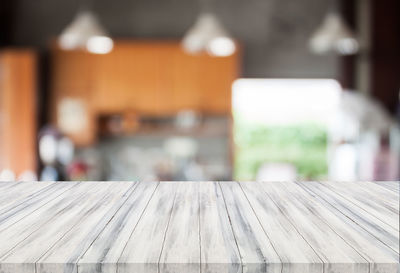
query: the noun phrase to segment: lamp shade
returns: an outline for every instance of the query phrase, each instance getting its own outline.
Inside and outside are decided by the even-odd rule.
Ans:
[[[330,52],[334,52],[343,55],[349,55],[356,54],[359,50],[359,44],[352,30],[350,29],[341,16],[335,13],[329,13],[326,17],[323,23],[315,32],[312,36],[309,43],[310,48],[313,53],[320,54],[325,54]]]
[[[227,56],[231,55],[235,52],[236,48],[235,42],[233,40],[225,29],[214,14],[210,13],[201,13],[195,23],[187,32],[184,37],[182,43],[184,49],[188,52],[193,54],[198,53],[203,51],[207,51],[210,55],[219,56]]]
[[[87,49],[89,52],[99,54],[105,54],[110,52],[113,47],[113,43],[112,39],[108,37],[107,33],[104,29],[100,24],[96,16],[93,12],[89,11],[82,11],[77,14],[75,18],[64,30],[61,34],[59,38],[59,43],[60,47],[66,50],[79,49]]]

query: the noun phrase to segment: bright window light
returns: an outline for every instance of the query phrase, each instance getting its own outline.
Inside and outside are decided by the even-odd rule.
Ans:
[[[328,156],[327,156],[329,141],[328,131],[331,123],[335,118],[338,109],[341,96],[341,87],[335,80],[293,79],[238,79],[233,86],[233,106],[235,151],[234,176],[235,180],[282,181],[299,179],[303,180],[316,179],[325,179],[328,175]]]
[[[329,120],[336,112],[340,98],[341,90],[341,86],[337,81],[329,79],[239,79],[234,82],[233,87],[233,112],[240,112],[241,117],[251,122],[256,122],[271,125],[287,125],[304,122],[321,122],[326,124]]]

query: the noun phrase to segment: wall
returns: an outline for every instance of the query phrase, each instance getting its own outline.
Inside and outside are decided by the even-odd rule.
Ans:
[[[242,75],[246,77],[297,77],[301,78],[328,77],[336,77],[338,62],[334,56],[315,56],[308,52],[307,41],[309,36],[321,22],[325,15],[334,4],[334,0],[213,0],[213,8],[232,35],[244,44],[243,67]],[[192,25],[199,10],[199,2],[194,0],[98,0],[93,2],[93,8],[99,15],[101,20],[112,36],[123,38],[169,38],[180,39],[187,29]],[[78,0],[14,0],[13,32],[9,41],[15,45],[45,47],[49,41],[49,37],[56,37],[72,19],[78,7]]]

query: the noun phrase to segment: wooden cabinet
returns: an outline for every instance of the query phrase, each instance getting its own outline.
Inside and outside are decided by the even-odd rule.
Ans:
[[[0,53],[0,171],[3,169],[8,169],[13,171],[17,177],[26,171],[36,172],[36,159],[37,155],[36,150],[37,131],[36,124],[36,72],[37,62],[36,55],[33,51],[27,50],[2,50]]]
[[[224,58],[212,57],[207,55],[201,58],[201,76],[198,87],[201,92],[201,110],[206,113],[223,114],[231,112],[231,92],[233,81],[232,75],[239,75],[239,68],[237,56]]]
[[[171,92],[172,94],[170,106],[172,109],[177,111],[181,109],[192,109],[197,111],[201,111],[201,100],[202,92],[200,84],[203,76],[201,64],[202,56],[193,55],[189,55],[178,48],[174,53],[174,56],[171,62],[172,77]]]
[[[52,115],[51,119],[56,126],[66,135],[72,139],[78,145],[84,145],[94,142],[96,135],[96,119],[93,100],[95,96],[93,87],[96,81],[97,77],[93,70],[95,58],[95,56],[84,51],[65,51],[58,49],[52,51],[51,68],[51,84],[52,98],[51,111]]]
[[[70,135],[78,145],[85,145],[91,143],[95,137],[94,130],[97,116],[113,113],[134,112],[140,115],[153,116],[172,115],[182,110],[192,109],[206,114],[229,114],[231,102],[231,85],[238,75],[238,54],[227,57],[212,57],[206,54],[190,55],[183,51],[179,42],[117,41],[112,52],[105,55],[95,55],[80,51],[63,51],[57,48],[53,50],[52,68],[53,74],[52,80],[53,104],[57,108],[61,100],[68,97],[78,98],[85,101],[90,122],[87,128],[81,132]]]
[[[163,71],[163,66],[171,60],[171,47],[167,44],[152,44],[141,42],[132,43],[126,42],[121,42],[116,44],[114,50],[109,54],[96,57],[94,61],[95,65],[93,67],[96,78],[93,82],[93,91],[95,94],[94,102],[98,111],[102,113],[119,112],[127,110],[138,112],[142,114],[156,115],[161,113],[166,110],[164,106],[168,104],[169,91],[170,87],[170,78],[168,70]]]

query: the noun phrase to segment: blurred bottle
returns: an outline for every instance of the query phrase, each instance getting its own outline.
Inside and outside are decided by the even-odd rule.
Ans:
[[[398,179],[399,162],[398,157],[390,148],[390,144],[389,139],[386,135],[381,138],[380,148],[375,158],[374,163],[374,174],[373,181],[393,181]]]
[[[89,167],[85,162],[81,161],[75,161],[70,164],[67,169],[67,175],[70,180],[75,181],[87,181],[88,179],[88,175]]]
[[[57,129],[50,126],[46,126],[40,131],[39,136],[39,155],[41,162],[43,166],[40,176],[40,180],[50,181],[54,181],[67,180],[66,172],[67,174],[66,166],[73,160],[74,156],[74,145],[70,139],[62,135]]]

